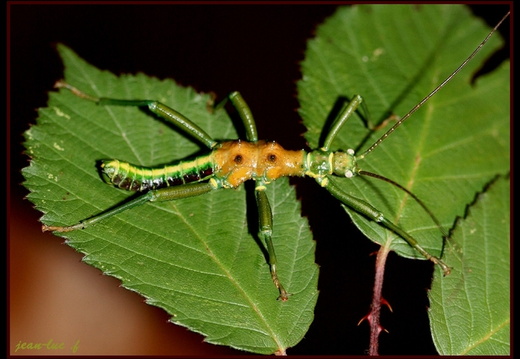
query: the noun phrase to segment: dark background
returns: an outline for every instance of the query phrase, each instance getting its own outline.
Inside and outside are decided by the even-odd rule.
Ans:
[[[10,350],[13,355],[18,342],[65,342],[65,351],[19,351],[15,354],[71,354],[70,348],[79,340],[79,354],[160,355],[215,355],[244,354],[231,349],[202,343],[203,337],[168,323],[168,315],[160,309],[147,306],[139,295],[120,288],[118,281],[81,262],[81,255],[63,244],[60,238],[40,232],[39,214],[23,197],[28,193],[20,184],[23,180],[19,170],[28,165],[28,158],[23,155],[23,132],[35,121],[37,108],[46,106],[48,92],[62,75],[62,65],[54,46],[58,42],[66,44],[94,66],[117,74],[142,72],[160,78],[169,78],[202,92],[215,92],[219,97],[238,89],[247,101],[255,115],[260,136],[279,141],[287,148],[298,149],[306,146],[301,134],[304,129],[297,114],[296,81],[300,78],[299,62],[303,60],[306,40],[312,36],[314,27],[334,12],[336,5],[164,5],[23,4],[19,2],[8,5],[7,91],[8,95],[7,143],[9,212],[8,221]],[[299,179],[294,181],[317,242],[316,262],[320,265],[319,298],[314,321],[305,338],[294,348],[288,350],[288,355],[303,354],[342,355],[365,354],[369,340],[368,324],[356,324],[369,311],[375,256],[370,255],[378,247],[358,233],[338,204],[312,181]],[[432,265],[425,261],[411,261],[391,255],[388,260],[383,295],[393,306],[393,313],[383,309],[381,322],[390,333],[381,333],[380,354],[436,354],[429,331],[427,290],[432,272]],[[493,26],[506,12],[507,5],[472,6],[473,11]],[[348,241],[338,239],[338,231],[350,232]],[[508,48],[496,56],[497,61],[509,55]],[[509,26],[507,22],[500,30],[508,36]]]

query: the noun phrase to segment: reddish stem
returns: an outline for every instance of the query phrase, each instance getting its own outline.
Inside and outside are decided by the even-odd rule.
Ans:
[[[373,298],[371,306],[371,310],[367,317],[370,324],[370,338],[369,355],[373,356],[378,355],[378,337],[383,328],[380,324],[380,316],[381,304],[384,300],[382,296],[382,291],[384,276],[386,259],[387,259],[389,251],[389,247],[385,245],[380,248],[376,257],[375,278],[373,292]]]

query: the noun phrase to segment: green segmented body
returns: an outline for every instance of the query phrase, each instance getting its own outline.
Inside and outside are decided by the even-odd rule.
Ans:
[[[122,189],[141,192],[213,179],[210,182],[214,188],[236,188],[244,182],[251,179],[266,183],[284,176],[310,176],[314,178],[321,178],[332,174],[348,177],[352,177],[357,174],[358,170],[353,152],[313,150],[309,152],[302,150],[297,151],[287,150],[274,141],[247,141],[238,140],[222,142],[209,153],[189,161],[183,161],[170,165],[154,168],[136,166],[117,160],[103,161],[102,166],[102,171],[105,181]]]
[[[119,188],[131,191],[136,191],[141,192],[174,186],[206,180],[213,176],[215,169],[215,164],[210,154],[198,157],[190,161],[182,161],[175,164],[152,168],[132,165],[128,163],[117,160],[113,160],[103,161],[101,166],[103,175],[105,180]]]

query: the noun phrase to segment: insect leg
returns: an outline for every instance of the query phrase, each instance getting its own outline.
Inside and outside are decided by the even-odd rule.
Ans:
[[[352,196],[344,192],[341,188],[334,184],[328,176],[326,177],[317,179],[318,183],[325,188],[336,198],[344,204],[370,219],[378,223],[382,226],[392,231],[400,236],[412,247],[427,259],[440,266],[444,275],[449,275],[452,269],[443,262],[443,261],[427,252],[424,248],[422,248],[416,240],[401,228],[384,217],[383,213],[378,210],[366,202],[358,198]]]
[[[194,183],[148,191],[142,195],[122,204],[87,219],[81,221],[76,224],[69,226],[51,226],[43,225],[41,230],[46,231],[68,232],[78,229],[83,229],[107,218],[111,217],[124,211],[141,205],[148,202],[157,202],[166,201],[195,196],[207,193],[216,188],[209,183]]]
[[[206,145],[210,149],[219,143],[213,139],[203,130],[197,125],[181,114],[173,109],[155,100],[130,100],[107,98],[98,98],[83,92],[67,83],[62,80],[55,83],[55,88],[65,88],[71,91],[74,95],[94,102],[100,105],[128,106],[141,107],[145,106],[149,108],[150,111],[166,120],[195,139]]]
[[[343,108],[334,121],[325,140],[322,148],[324,151],[328,151],[333,141],[342,127],[346,122],[348,118],[352,115],[363,102],[363,98],[359,95],[355,95],[346,107]]]
[[[287,301],[290,294],[286,292],[277,275],[276,268],[277,261],[276,260],[276,256],[272,240],[272,226],[273,224],[272,213],[268,198],[265,192],[263,183],[259,183],[255,190],[259,216],[259,237],[264,240],[267,248],[269,258],[269,262],[272,280],[279,291],[280,295],[278,299],[283,301]]]
[[[239,92],[234,92],[229,95],[229,98],[236,109],[245,127],[246,135],[247,140],[253,142],[258,141],[258,136],[255,122],[253,116],[249,107]]]
[[[239,92],[237,91],[231,93],[214,108],[218,109],[222,108],[229,99],[235,108],[244,126],[247,140],[251,142],[255,142],[258,141],[258,137],[256,125],[251,111],[249,107]]]

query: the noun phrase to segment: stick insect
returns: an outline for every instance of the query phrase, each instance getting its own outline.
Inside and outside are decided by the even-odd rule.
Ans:
[[[202,195],[216,190],[237,188],[249,179],[255,181],[255,195],[259,216],[259,237],[265,242],[272,280],[279,292],[279,300],[287,301],[291,293],[286,290],[278,276],[276,255],[273,240],[273,218],[270,203],[265,191],[270,182],[285,176],[308,176],[314,178],[317,183],[342,203],[401,237],[413,248],[424,257],[440,267],[446,276],[450,273],[451,268],[438,257],[431,254],[420,245],[417,240],[404,229],[387,219],[383,213],[368,203],[345,192],[331,180],[333,176],[352,178],[356,176],[369,176],[386,181],[405,192],[419,204],[440,230],[443,237],[448,236],[434,215],[418,197],[401,185],[383,176],[363,170],[358,166],[357,161],[363,159],[376,148],[420,107],[434,95],[474,57],[500,24],[502,20],[471,55],[437,87],[405,115],[379,139],[363,153],[356,156],[353,149],[332,151],[332,144],[347,121],[363,104],[363,98],[357,94],[338,114],[319,149],[308,150],[286,150],[277,143],[259,140],[254,118],[247,104],[238,91],[226,97],[236,109],[246,131],[246,139],[220,142],[215,140],[194,122],[172,108],[155,100],[132,100],[97,97],[90,95],[63,81],[58,81],[55,87],[67,89],[77,96],[102,106],[118,106],[145,107],[189,136],[206,146],[210,152],[197,158],[155,168],[136,166],[116,159],[104,161],[101,166],[103,178],[110,184],[124,190],[143,192],[140,196],[111,209],[69,226],[43,226],[44,231],[66,232],[86,228],[122,212],[149,202],[161,202]]]

